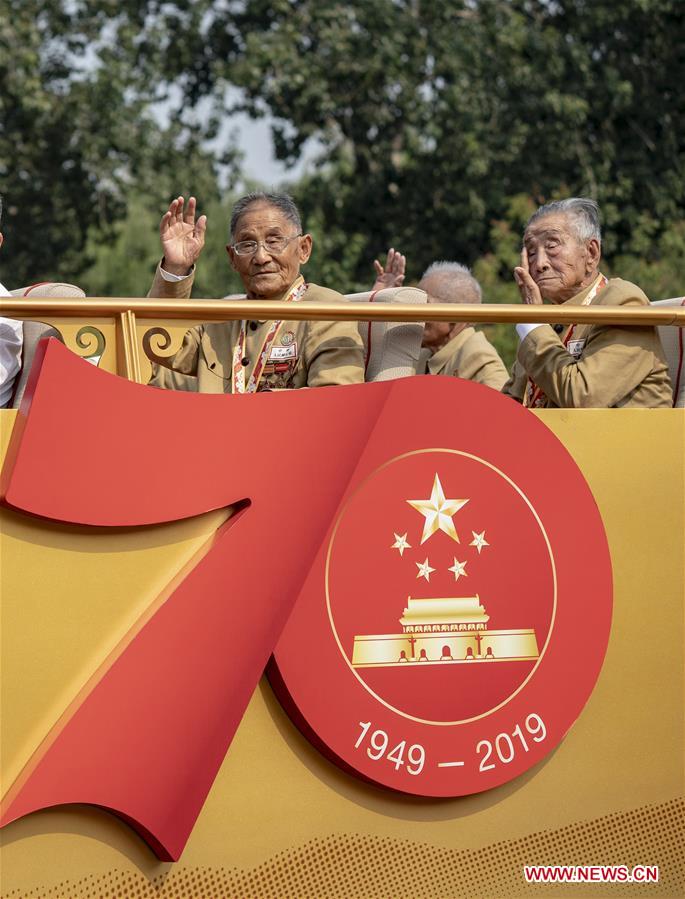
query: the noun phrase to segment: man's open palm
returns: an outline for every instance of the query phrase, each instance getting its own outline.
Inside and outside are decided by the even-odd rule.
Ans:
[[[374,262],[374,266],[376,274],[376,279],[371,291],[376,291],[384,289],[400,287],[404,281],[406,265],[406,257],[393,248],[389,248],[384,267],[377,258]]]
[[[204,246],[207,217],[203,215],[196,219],[196,197],[190,197],[187,205],[184,209],[184,197],[180,196],[173,200],[160,222],[160,235],[164,257],[164,269],[173,274],[182,275],[187,274],[198,258]]]

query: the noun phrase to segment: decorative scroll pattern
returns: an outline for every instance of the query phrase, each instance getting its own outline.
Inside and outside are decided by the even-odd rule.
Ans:
[[[169,350],[172,344],[172,339],[170,334],[165,328],[157,326],[146,330],[142,339],[142,345],[145,354],[150,361],[160,364],[166,365],[173,352],[168,352],[161,355],[160,351]],[[159,338],[155,342],[153,346],[153,338]]]
[[[80,328],[76,335],[76,343],[79,348],[87,352],[81,357],[98,367],[106,346],[106,340],[103,333],[97,328],[91,325],[87,325]]]

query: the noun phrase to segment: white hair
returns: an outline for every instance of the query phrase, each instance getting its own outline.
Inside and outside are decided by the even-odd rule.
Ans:
[[[551,202],[540,207],[531,217],[526,226],[526,230],[536,221],[548,215],[556,214],[568,217],[576,237],[581,244],[594,238],[601,244],[601,232],[599,208],[597,203],[590,198],[578,197],[573,197],[562,200]]]
[[[280,194],[259,191],[255,191],[244,196],[237,200],[233,207],[229,226],[231,241],[234,238],[239,220],[244,213],[253,205],[266,205],[274,207],[290,222],[294,225],[298,232],[302,232],[302,222],[300,213],[292,197],[286,193]]]
[[[437,284],[431,289],[430,293],[433,298],[441,302],[482,302],[482,292],[479,284],[468,267],[457,262],[445,261],[435,261],[425,270],[420,283],[427,278],[436,276]]]

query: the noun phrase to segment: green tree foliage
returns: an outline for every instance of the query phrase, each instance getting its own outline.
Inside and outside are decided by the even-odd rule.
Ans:
[[[217,161],[201,145],[205,135],[192,116],[176,117],[163,129],[150,114],[150,105],[163,98],[168,88],[159,53],[152,53],[153,42],[144,8],[148,4],[49,0],[26,0],[22,3],[0,0],[0,190],[4,196],[2,268],[4,282],[10,286],[57,278],[84,283],[81,275],[98,256],[102,261],[116,239],[112,226],[126,215],[131,200],[135,227],[141,228],[144,210],[153,211],[156,222],[174,192],[192,189],[203,194],[206,203],[218,202]],[[136,294],[145,291],[149,276],[135,287],[127,272],[127,260],[122,260],[124,267],[116,278]],[[230,144],[220,160],[232,169],[236,156]],[[141,34],[151,43],[146,54],[140,54]],[[124,292],[108,281],[111,293]],[[83,284],[92,292],[96,282]]]
[[[230,132],[220,128],[237,108],[271,120],[277,158],[292,164],[313,147],[318,159],[292,188],[316,240],[308,277],[344,291],[369,286],[372,259],[392,244],[408,254],[410,281],[437,257],[471,263],[489,301],[504,302],[517,299],[511,276],[526,219],[537,203],[576,193],[595,196],[604,211],[606,270],[640,282],[653,297],[680,294],[684,290],[685,114],[683,95],[685,27],[681,0],[241,0],[179,2],[155,0],[0,0],[0,188],[7,202],[2,280],[9,285],[51,276],[80,280],[91,293],[144,293],[157,256],[157,222],[172,195],[195,193],[209,218],[208,244],[198,271],[196,295],[217,296],[239,289],[225,261],[226,186],[233,187],[237,163]],[[506,354],[512,352],[511,329],[497,329]],[[149,113],[162,102],[166,115],[162,128]]]
[[[156,266],[160,259],[159,221],[164,208],[154,208],[151,201],[138,197],[129,202],[127,216],[112,226],[110,239],[104,244],[96,231],[91,234],[88,245],[88,257],[94,261],[81,277],[79,283],[91,296],[144,296],[150,287]],[[242,283],[230,266],[225,246],[228,242],[228,225],[232,201],[216,199],[199,210],[208,215],[208,227],[205,247],[195,277],[193,293],[197,298],[220,298],[228,294],[245,292]]]
[[[372,257],[389,242],[401,246],[409,255],[413,276],[434,258],[454,258],[473,263],[480,257],[498,258],[496,222],[506,222],[513,198],[522,195],[537,203],[565,195],[588,194],[599,200],[605,216],[605,250],[611,260],[636,255],[654,265],[662,258],[664,235],[682,215],[685,198],[684,141],[685,21],[680,0],[403,0],[246,0],[242,3],[206,4],[202,29],[175,35],[175,43],[195,61],[182,72],[188,102],[213,93],[219,113],[226,110],[225,89],[229,83],[243,89],[242,107],[254,115],[271,114],[277,155],[284,161],[295,161],[310,137],[322,147],[318,168],[296,188],[303,206],[324,233],[324,242],[355,281],[365,282]]]

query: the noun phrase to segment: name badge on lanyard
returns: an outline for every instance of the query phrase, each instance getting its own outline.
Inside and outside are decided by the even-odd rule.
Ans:
[[[292,344],[284,346],[272,346],[269,355],[269,361],[284,361],[297,359],[297,342],[292,343]]]
[[[584,348],[586,341],[584,338],[579,338],[581,339],[570,340],[567,345],[567,349],[570,354],[577,360],[580,356]]]

